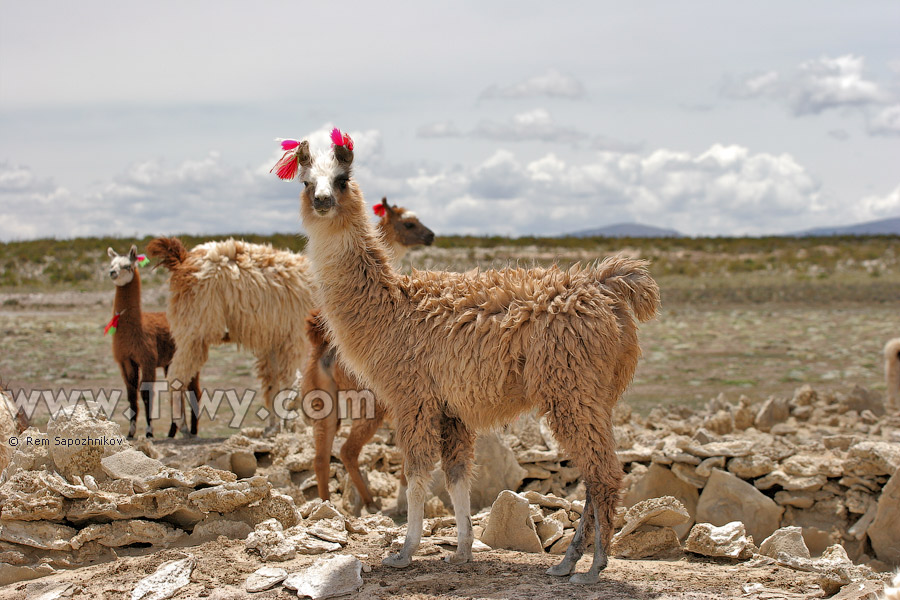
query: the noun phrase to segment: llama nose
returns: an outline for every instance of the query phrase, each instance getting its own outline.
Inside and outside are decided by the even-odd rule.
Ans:
[[[110,278],[115,279],[116,277],[116,271],[114,270],[110,270],[109,273]]]
[[[316,196],[313,200],[313,207],[317,212],[324,213],[333,208],[335,204],[335,200],[333,196],[329,195],[330,196]]]
[[[425,238],[425,245],[432,245],[432,244],[434,240],[435,236],[433,232],[429,230],[426,235]]]

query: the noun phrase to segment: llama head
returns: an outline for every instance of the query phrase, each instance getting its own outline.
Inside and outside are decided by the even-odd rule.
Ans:
[[[125,286],[133,280],[138,260],[137,247],[133,244],[126,255],[118,255],[112,248],[108,248],[108,254],[111,260],[109,270],[109,275],[116,286]]]
[[[395,247],[395,254],[398,246],[405,248],[421,245],[431,245],[434,240],[434,233],[420,221],[415,213],[402,207],[392,206],[388,203],[387,199],[383,198],[380,204],[374,205],[374,211],[382,220],[382,229],[388,242]]]
[[[332,134],[334,145],[330,151],[317,153],[314,157],[310,152],[308,143],[305,139],[296,150],[296,154],[300,169],[299,176],[305,187],[301,195],[301,213],[305,221],[311,218],[319,218],[332,219],[342,213],[348,203],[361,201],[358,188],[352,178],[352,165],[353,159],[352,140],[336,128]]]

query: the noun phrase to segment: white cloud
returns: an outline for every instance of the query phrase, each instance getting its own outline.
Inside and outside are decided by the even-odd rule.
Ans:
[[[876,113],[874,115],[869,123],[869,132],[875,135],[900,135],[900,104],[896,104],[884,108]]]
[[[481,99],[511,99],[541,97],[576,99],[582,99],[586,97],[586,92],[583,84],[574,77],[552,69],[544,73],[510,85],[502,85],[494,84],[483,91],[480,96]]]
[[[460,137],[462,134],[451,121],[442,121],[430,123],[420,126],[417,130],[417,136],[423,138],[435,138]]]
[[[873,195],[865,197],[858,203],[855,209],[855,221],[863,222],[868,221],[900,216],[900,184],[895,189],[883,196]]]
[[[824,56],[818,59],[805,61],[790,73],[770,71],[748,75],[736,81],[727,79],[720,90],[724,96],[739,99],[763,98],[783,103],[794,116],[814,115],[836,109],[867,109],[889,101],[891,96],[881,84],[866,78],[864,57],[847,54],[835,58]]]
[[[513,116],[511,120],[502,122],[482,120],[470,134],[470,136],[502,141],[518,141],[535,140],[547,142],[554,142],[565,141],[573,143],[583,136],[573,128],[563,126],[555,122],[548,111],[543,108],[537,108],[532,110],[519,113]]]
[[[662,148],[649,152],[583,150],[576,160],[566,160],[551,152],[529,161],[508,150],[499,150],[479,164],[439,166],[392,164],[386,159],[379,131],[351,132],[356,146],[355,175],[371,204],[385,194],[392,201],[416,210],[427,224],[439,233],[521,234],[559,234],[615,222],[634,221],[677,229],[693,235],[729,235],[779,233],[814,226],[894,214],[900,206],[900,188],[887,196],[871,196],[858,203],[838,202],[823,193],[817,179],[790,154],[755,153],[741,146],[715,144],[699,154]],[[32,180],[31,187],[0,188],[4,207],[9,206],[12,217],[0,223],[0,239],[54,236],[300,231],[297,206],[299,185],[280,181],[267,171],[281,154],[274,150],[271,159],[256,168],[236,168],[217,153],[171,165],[154,159],[135,164],[111,181],[79,194],[37,180],[27,168],[4,165],[0,172],[0,181]],[[327,126],[308,134],[315,148],[328,148]]]

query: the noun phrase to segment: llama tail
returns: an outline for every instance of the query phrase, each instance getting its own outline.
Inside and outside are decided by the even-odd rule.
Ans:
[[[642,322],[650,320],[657,314],[660,304],[660,293],[658,285],[652,277],[647,269],[649,262],[645,260],[630,258],[620,254],[605,259],[595,267],[594,272],[596,282],[629,304],[638,320]]]
[[[149,256],[159,259],[158,263],[164,266],[170,271],[176,270],[186,260],[188,253],[186,249],[179,239],[174,237],[162,237],[151,240],[148,244],[146,250]]]
[[[900,408],[900,338],[896,338],[888,341],[885,346],[884,351],[885,378],[887,401],[886,403],[888,407]]]

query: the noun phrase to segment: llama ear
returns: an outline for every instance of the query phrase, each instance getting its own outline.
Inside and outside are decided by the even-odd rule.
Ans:
[[[311,168],[312,162],[311,155],[309,149],[309,144],[307,140],[303,140],[300,144],[296,151],[296,155],[299,163],[302,167],[307,168]]]
[[[381,203],[383,207],[386,214],[394,214],[394,210],[392,208],[389,204],[386,197],[383,197]]]
[[[136,262],[137,258],[137,249],[136,245],[132,245],[130,249],[128,254],[128,258],[130,262]]]
[[[343,167],[348,168],[352,165],[353,159],[353,151],[351,150],[345,145],[340,146],[336,145],[334,148],[334,154],[339,164]]]
[[[118,255],[112,247],[108,247],[107,253],[110,258],[114,258],[118,257]]]

